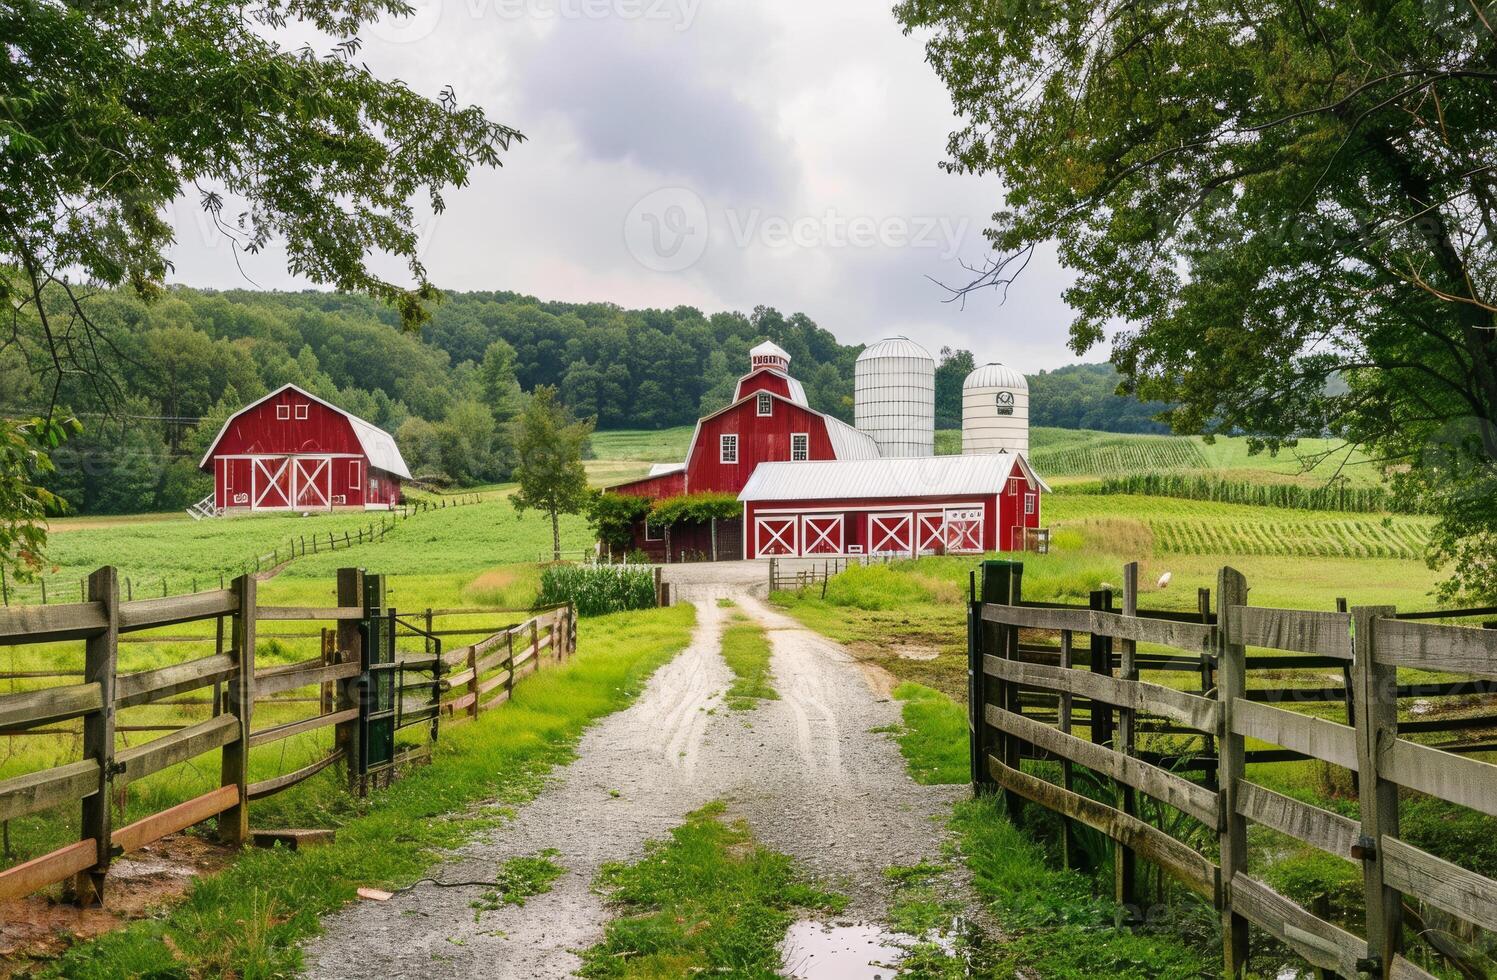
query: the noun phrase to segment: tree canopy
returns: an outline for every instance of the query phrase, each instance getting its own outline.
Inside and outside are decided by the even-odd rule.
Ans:
[[[1009,282],[1035,244],[1053,239],[1077,280],[1065,297],[1078,313],[1070,331],[1074,351],[1087,352],[1122,322],[1111,353],[1129,392],[1171,404],[1170,421],[1181,432],[1247,432],[1272,449],[1302,433],[1333,432],[1398,466],[1405,489],[1435,497],[1443,517],[1430,558],[1455,569],[1447,595],[1497,591],[1497,0],[1256,0],[1122,0],[972,5],[958,0],[905,0],[895,10],[907,29],[928,32],[928,59],[948,87],[964,124],[951,138],[949,168],[1000,177],[1008,197],[990,232],[998,257],[970,289]]]

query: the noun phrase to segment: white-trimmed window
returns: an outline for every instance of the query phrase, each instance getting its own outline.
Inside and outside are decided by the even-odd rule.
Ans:
[[[307,403],[298,403],[295,407],[295,418],[298,420],[306,420],[308,416],[309,407]]]
[[[724,464],[736,464],[738,460],[738,436],[734,434],[722,434],[720,438],[720,462]]]
[[[757,415],[761,417],[766,417],[771,416],[773,400],[772,395],[766,392],[760,392],[757,397]]]
[[[658,526],[653,525],[646,519],[644,525],[644,537],[646,541],[662,541],[664,537],[662,528]]]
[[[290,420],[290,405],[286,404],[278,404],[276,407],[276,416],[277,420]]]
[[[791,438],[791,461],[807,461],[809,457],[809,433],[792,433]]]
[[[348,487],[356,489],[362,486],[362,460],[350,460],[349,465]]]
[[[1034,515],[1036,507],[1036,495],[1031,493],[1025,495],[1025,515]]]

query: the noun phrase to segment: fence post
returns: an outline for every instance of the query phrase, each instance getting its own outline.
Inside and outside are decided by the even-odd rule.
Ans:
[[[1216,684],[1212,660],[1215,651],[1211,649],[1201,650],[1201,693],[1203,697],[1211,697]],[[1203,587],[1198,589],[1198,610],[1203,624],[1209,625],[1211,616],[1211,589]],[[1209,732],[1204,734],[1203,745],[1204,754],[1209,758],[1214,757],[1217,751],[1216,736]],[[1213,791],[1219,790],[1216,768],[1208,768],[1203,775],[1206,787]]]
[[[1063,866],[1069,870],[1085,870],[1087,861],[1076,834],[1075,824],[1069,817],[1063,817]],[[1066,735],[1072,734],[1074,697],[1067,689],[1060,693],[1059,720],[1060,730]],[[1059,667],[1064,670],[1074,669],[1073,634],[1072,630],[1061,630],[1060,638]],[[1074,793],[1074,765],[1069,759],[1063,758],[1061,763],[1063,788]]]
[[[1247,869],[1247,820],[1237,813],[1238,788],[1245,771],[1244,737],[1233,732],[1234,701],[1246,696],[1245,646],[1229,642],[1234,608],[1247,604],[1247,587],[1244,575],[1228,566],[1219,572],[1217,596],[1218,697],[1221,705],[1222,729],[1220,735],[1218,773],[1221,826],[1219,846],[1220,870],[1217,904],[1222,913],[1225,977],[1234,978],[1245,976],[1249,947],[1249,926],[1247,920],[1233,911],[1231,897],[1233,875]]]
[[[359,725],[357,719],[338,724],[335,729],[335,747],[342,749],[350,787],[358,777],[359,739]],[[337,603],[341,608],[365,607],[363,569],[348,567],[337,570]],[[337,643],[340,663],[363,663],[363,636],[359,620],[339,620],[337,628]],[[337,687],[337,710],[344,711],[359,707],[362,691],[362,678],[356,675],[339,681]]]
[[[514,687],[514,628],[510,628],[506,633],[508,652],[506,664],[506,677],[505,681],[506,695],[506,701],[512,700]]]
[[[541,657],[538,645],[538,627],[536,618],[532,618],[530,622],[531,632],[531,638],[530,645],[531,655],[534,662],[534,671],[539,672],[541,665]]]
[[[974,796],[993,788],[993,781],[986,770],[983,706],[986,702],[982,636],[983,632],[982,605],[977,596],[976,575],[975,571],[969,573],[968,632],[968,712],[970,779]]]
[[[221,814],[218,823],[220,837],[226,844],[241,845],[248,839],[249,830],[247,790],[249,749],[248,742],[251,727],[254,688],[257,581],[251,574],[237,578],[232,585],[239,605],[232,619],[233,652],[238,671],[227,684],[227,711],[238,719],[238,733],[236,739],[222,748],[221,786],[238,786],[239,802]]]
[[[118,643],[118,580],[116,568],[107,566],[96,571],[88,579],[89,600],[103,604],[106,625],[102,633],[86,640],[83,683],[96,683],[100,686],[102,703],[100,711],[85,715],[83,721],[83,758],[98,762],[96,790],[82,800],[81,839],[96,841],[96,861],[93,867],[77,875],[74,886],[75,898],[80,907],[102,904],[112,849],[112,819],[110,786],[114,775],[115,710],[114,697]]]
[[[472,702],[469,706],[467,713],[470,718],[476,719],[479,714],[478,695],[479,680],[477,672],[478,658],[475,645],[470,644],[468,649],[467,662],[467,667],[472,675],[467,685],[468,694],[472,697]]]
[[[1400,893],[1384,884],[1381,845],[1383,837],[1396,837],[1399,832],[1398,786],[1380,776],[1377,763],[1381,750],[1397,736],[1397,667],[1376,663],[1377,620],[1394,617],[1396,610],[1392,606],[1358,607],[1353,610],[1354,642],[1353,672],[1359,783],[1358,787],[1362,834],[1358,849],[1363,867],[1368,952],[1374,962],[1366,965],[1367,972],[1379,977],[1389,977],[1394,955],[1401,949],[1402,911]]]
[[[1112,715],[1110,706],[1091,698],[1089,716],[1091,741],[1097,745],[1110,745],[1112,738]],[[1112,641],[1110,637],[1090,633],[1089,638],[1090,670],[1095,673],[1111,676],[1112,666]],[[1092,610],[1111,611],[1111,591],[1105,589],[1091,592],[1089,596],[1089,606]]]
[[[1115,901],[1129,911],[1130,917],[1136,919],[1131,907],[1137,898],[1136,852],[1120,842],[1114,842],[1114,871]],[[1114,744],[1114,751],[1130,756],[1136,754],[1135,713],[1131,708],[1120,707],[1117,711],[1118,724]],[[1130,562],[1123,568],[1123,616],[1137,617],[1138,563]],[[1120,655],[1118,677],[1123,680],[1138,681],[1135,640],[1122,639],[1118,641]],[[1136,790],[1120,781],[1115,781],[1115,797],[1119,810],[1130,816],[1137,816]]]
[[[1007,735],[995,736],[986,720],[986,706],[993,703],[1008,709],[1010,685],[1005,681],[989,678],[984,669],[984,660],[988,654],[1005,658],[1009,627],[987,621],[982,615],[983,607],[991,604],[1010,605],[1013,594],[1012,577],[1014,563],[1004,560],[986,560],[981,565],[980,602],[974,612],[977,627],[978,641],[973,663],[975,669],[973,702],[970,707],[971,719],[976,731],[976,748],[980,773],[979,786],[992,787],[996,785],[988,770],[987,759],[996,747],[1005,765],[1016,767],[1010,748],[1013,742]],[[1017,821],[1022,803],[1018,794],[1005,790],[1003,795],[1009,818]]]
[[[653,577],[657,608],[663,605],[663,597],[662,588],[663,572],[661,567],[657,566],[654,569]]]

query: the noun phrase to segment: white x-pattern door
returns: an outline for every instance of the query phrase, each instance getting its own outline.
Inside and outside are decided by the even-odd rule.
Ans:
[[[946,550],[950,553],[979,553],[983,551],[983,511],[979,508],[974,509],[950,510],[945,513],[945,528]]]
[[[840,555],[844,549],[844,520],[841,514],[825,516],[807,516],[803,518],[802,538],[803,548],[802,553],[808,555]]]
[[[797,554],[797,519],[793,516],[761,517],[756,519],[755,530],[756,555],[764,556]]]
[[[922,554],[929,554],[944,550],[944,515],[940,513],[933,514],[919,514],[916,518],[917,551]]]
[[[908,513],[901,514],[879,514],[871,515],[869,521],[870,554],[898,554],[909,555],[911,551],[912,515]]]
[[[331,460],[327,458],[297,458],[294,462],[293,483],[297,509],[326,509],[330,507],[331,489]]]
[[[267,459],[257,458],[253,459],[252,480],[252,508],[281,509],[289,508],[293,499],[291,461],[289,457]]]

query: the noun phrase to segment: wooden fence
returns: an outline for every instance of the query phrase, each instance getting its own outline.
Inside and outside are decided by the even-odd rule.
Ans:
[[[84,673],[37,672],[75,682],[0,696],[0,732],[16,737],[81,722],[83,753],[79,761],[0,781],[0,822],[78,802],[82,813],[80,841],[0,872],[0,902],[63,881],[79,903],[101,902],[111,859],[216,816],[222,841],[242,845],[249,835],[249,803],[283,791],[337,763],[346,765],[353,788],[367,786],[371,772],[359,743],[374,712],[367,691],[380,667],[427,674],[425,684],[395,684],[393,717],[425,725],[426,743],[388,759],[382,771],[386,779],[398,764],[429,753],[441,725],[472,719],[509,699],[518,680],[548,661],[565,659],[575,648],[575,617],[570,606],[550,608],[462,647],[443,651],[440,632],[403,621],[396,611],[369,608],[361,569],[339,570],[336,607],[287,607],[258,605],[254,575],[240,576],[228,589],[162,599],[122,601],[116,569],[105,567],[89,576],[87,602],[0,609],[0,647],[82,640],[85,646]],[[217,750],[221,752],[219,787],[124,827],[114,827],[111,794],[149,775]],[[120,644],[143,631],[189,623],[215,623],[213,655],[149,670],[121,673],[117,663]],[[120,748],[115,717],[124,709],[150,704],[183,703],[178,696],[211,687],[212,717],[186,726],[141,726],[138,730],[170,732],[144,744]],[[257,668],[254,657],[261,623],[333,622],[322,634],[322,656],[297,663]],[[332,751],[299,769],[255,782],[248,780],[250,750],[325,728],[333,728]],[[254,728],[254,706],[285,702],[287,693],[314,688],[317,714],[268,727]],[[392,664],[372,663],[366,639],[376,618],[391,638],[421,636],[426,649],[418,654],[395,653]]]
[[[1405,956],[1408,936],[1423,933],[1426,916],[1444,914],[1470,927],[1497,931],[1497,882],[1414,846],[1399,835],[1400,788],[1497,817],[1497,765],[1406,737],[1431,731],[1398,722],[1398,697],[1486,693],[1497,676],[1497,631],[1399,619],[1392,607],[1362,607],[1336,612],[1261,608],[1248,605],[1246,579],[1230,567],[1220,572],[1214,614],[1205,595],[1198,614],[1139,611],[1136,564],[1125,569],[1121,611],[1111,611],[1110,596],[1094,594],[1090,608],[1023,603],[1021,564],[989,561],[968,615],[973,785],[1003,792],[1015,816],[1034,802],[1065,816],[1067,863],[1081,865],[1075,825],[1090,827],[1114,841],[1115,896],[1125,906],[1139,903],[1135,861],[1141,857],[1213,904],[1222,917],[1226,974],[1240,977],[1246,968],[1250,927],[1275,936],[1325,975],[1415,978],[1433,976]],[[1362,868],[1365,936],[1292,902],[1249,873],[1249,823],[1260,824]],[[1257,751],[1261,759],[1315,759],[1353,773],[1360,810],[1359,821],[1273,791],[1248,779],[1249,739],[1277,748]],[[1346,723],[1280,706],[1297,699],[1294,687],[1249,688],[1249,668],[1322,665],[1345,669],[1346,691],[1306,689],[1306,703],[1337,701],[1347,691]],[[1141,815],[1140,794],[1186,817],[1195,834],[1171,835]],[[1144,669],[1187,669],[1202,673],[1201,693],[1140,679]],[[1166,756],[1139,747],[1154,732],[1193,736],[1195,750]],[[1399,685],[1399,668],[1476,678],[1472,682]],[[1059,762],[1059,783],[1024,770],[1025,758]],[[1458,942],[1421,952],[1468,969]],[[1085,769],[1109,791],[1082,793]],[[1035,646],[1035,634],[1058,634],[1058,647]],[[1207,766],[1176,765],[1187,753]],[[1249,657],[1249,647],[1274,653]]]

